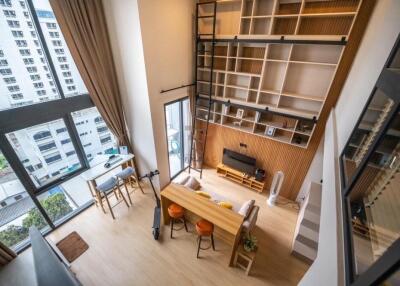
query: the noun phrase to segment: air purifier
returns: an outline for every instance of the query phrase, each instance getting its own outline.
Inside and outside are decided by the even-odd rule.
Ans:
[[[271,185],[269,198],[267,200],[267,204],[272,207],[273,206],[274,206],[278,197],[284,178],[284,173],[281,171],[277,171],[279,172],[275,173],[273,180]]]

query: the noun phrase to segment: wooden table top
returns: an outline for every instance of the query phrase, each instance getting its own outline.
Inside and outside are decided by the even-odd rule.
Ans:
[[[199,195],[183,186],[173,183],[172,183],[162,190],[161,195],[163,197],[178,204],[184,208],[205,219],[224,230],[236,236],[239,231],[240,231],[244,218],[243,216],[233,211],[220,206],[208,199]]]

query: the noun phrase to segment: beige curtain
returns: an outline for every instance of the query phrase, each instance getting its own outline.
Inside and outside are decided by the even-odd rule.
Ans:
[[[116,76],[115,68],[110,45],[104,12],[101,0],[50,0],[50,2],[64,37],[83,80],[89,92],[91,98],[110,129],[117,138],[119,145],[126,145],[132,152],[132,147],[129,141],[125,120],[123,112],[122,103]]]
[[[5,245],[4,244],[0,242],[0,267],[1,267],[8,263],[12,260],[17,256],[14,252]]]

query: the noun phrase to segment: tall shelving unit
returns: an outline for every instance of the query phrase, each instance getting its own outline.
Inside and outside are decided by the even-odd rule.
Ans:
[[[360,6],[362,0],[225,0],[217,1],[215,34],[212,40],[210,35],[213,27],[210,19],[204,18],[199,21],[199,35],[197,39],[197,50],[202,52],[197,54],[196,103],[196,119],[232,128],[303,148],[307,148],[328,93]],[[207,5],[200,5],[199,15],[209,15],[211,11],[207,11]],[[208,107],[210,83],[212,104]],[[209,53],[214,42],[214,56]]]

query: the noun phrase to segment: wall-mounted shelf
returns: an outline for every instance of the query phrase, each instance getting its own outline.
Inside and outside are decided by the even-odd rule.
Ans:
[[[197,110],[197,118],[292,145],[307,148],[315,127],[315,121],[318,120],[331,86],[362,0],[241,0],[239,1],[217,1],[215,37],[209,34],[213,23],[209,18],[200,19],[198,24],[199,34],[197,40],[198,55],[197,80],[197,97],[213,101],[212,110]],[[212,5],[198,5],[199,13],[207,16],[211,11]],[[271,117],[269,121],[257,121],[256,113],[261,113],[261,120],[266,113]],[[243,118],[236,118],[237,108],[243,109],[245,114]],[[211,67],[212,57],[210,52],[213,44],[215,44],[213,67]],[[270,127],[275,127],[274,135],[265,135]],[[224,113],[222,107],[230,104],[230,113]],[[212,72],[212,83],[205,81],[210,78]],[[211,83],[211,97],[208,92]]]

